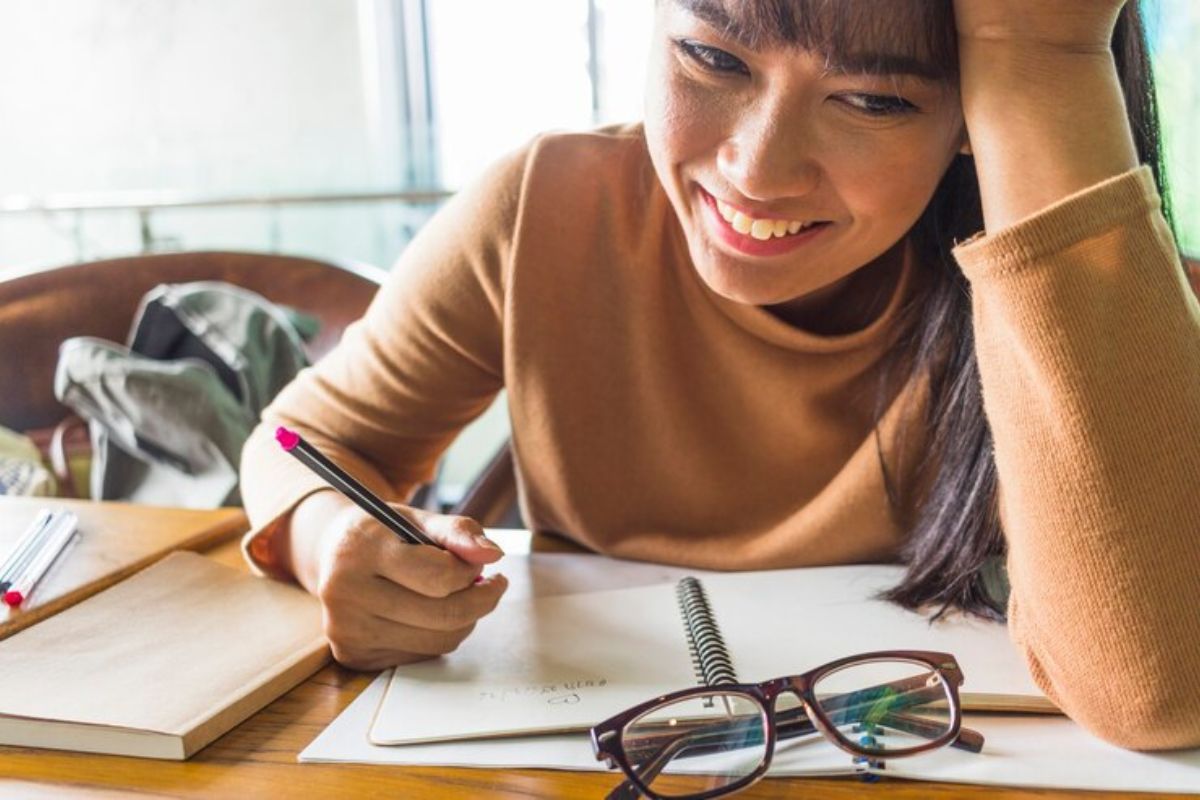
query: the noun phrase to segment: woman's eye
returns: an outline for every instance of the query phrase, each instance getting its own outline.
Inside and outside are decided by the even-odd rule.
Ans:
[[[701,68],[712,72],[725,73],[750,74],[747,66],[738,58],[720,49],[698,43],[693,41],[680,39],[675,42],[676,46],[693,62]]]
[[[881,117],[898,115],[910,113],[917,110],[916,106],[899,96],[864,94],[850,94],[840,96],[841,100],[855,110],[870,116]]]

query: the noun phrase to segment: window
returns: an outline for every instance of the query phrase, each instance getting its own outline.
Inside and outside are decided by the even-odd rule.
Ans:
[[[1200,49],[1196,46],[1200,38],[1200,6],[1193,0],[1157,0],[1144,4],[1151,41],[1157,90],[1162,121],[1170,194],[1182,250],[1191,255],[1200,257],[1200,151],[1193,145],[1200,122]]]
[[[651,0],[510,0],[500,3],[483,0],[432,0],[429,5],[429,39],[439,170],[443,184],[458,188],[499,156],[519,146],[541,131],[556,129],[584,129],[613,122],[635,121],[641,117],[642,84],[654,4]]]

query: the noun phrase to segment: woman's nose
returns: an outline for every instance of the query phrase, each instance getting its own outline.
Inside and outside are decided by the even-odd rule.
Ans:
[[[786,119],[776,111],[765,109],[761,113],[746,115],[721,145],[717,155],[718,167],[724,178],[747,199],[765,201],[802,196],[810,193],[820,185],[822,172],[819,159],[817,135],[810,123],[793,117]]]

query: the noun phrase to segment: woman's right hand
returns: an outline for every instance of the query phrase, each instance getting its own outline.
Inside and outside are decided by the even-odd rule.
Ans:
[[[324,629],[336,660],[347,667],[363,670],[376,670],[452,652],[473,629],[476,621],[493,610],[509,584],[499,573],[477,582],[483,565],[497,561],[504,553],[486,537],[477,521],[464,517],[440,515],[401,506],[396,507],[447,550],[408,543],[338,493],[323,490],[306,498],[293,511],[287,545],[293,574],[322,604]]]

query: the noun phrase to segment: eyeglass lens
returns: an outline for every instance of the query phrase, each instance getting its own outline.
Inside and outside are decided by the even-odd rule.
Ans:
[[[941,675],[926,664],[901,660],[876,660],[854,663],[822,675],[812,687],[820,711],[843,741],[868,754],[898,756],[926,746],[948,734],[953,724],[950,691]]]
[[[715,690],[709,694],[699,695],[651,709],[625,726],[621,741],[627,760],[645,784],[662,797],[683,797],[735,785],[744,780],[761,765],[766,755],[766,716],[760,702],[745,694]],[[671,772],[664,774],[669,765]]]

